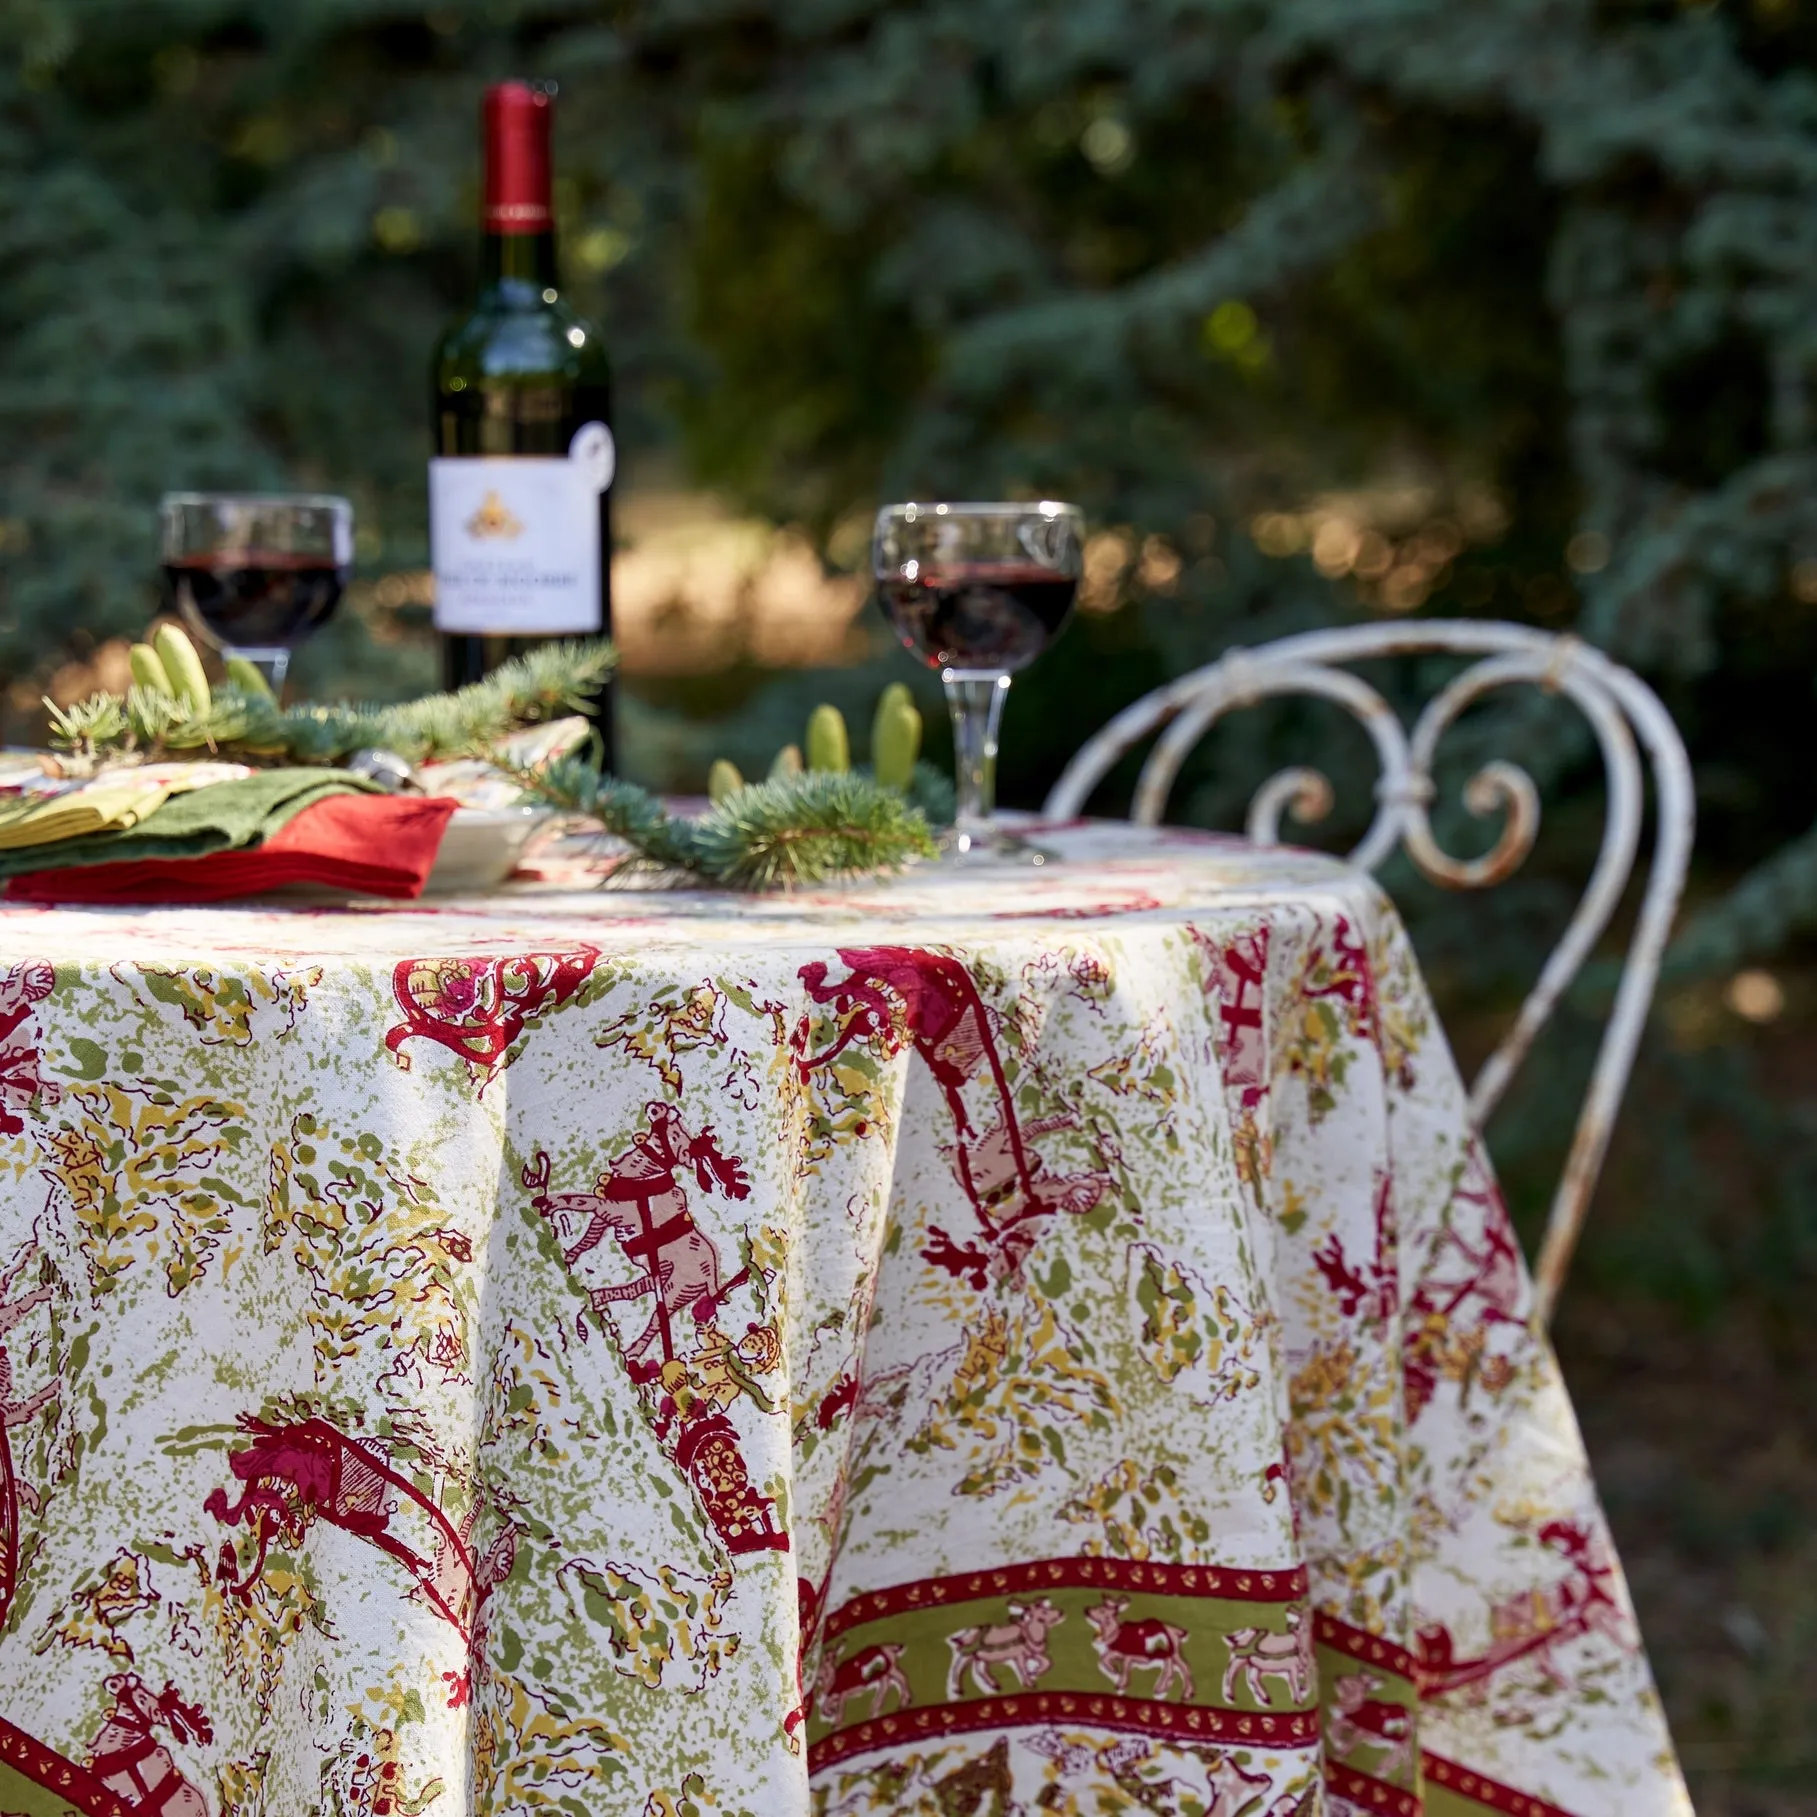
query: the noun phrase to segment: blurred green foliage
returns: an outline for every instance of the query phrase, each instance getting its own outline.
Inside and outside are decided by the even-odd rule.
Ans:
[[[330,484],[355,496],[368,571],[421,565],[426,349],[472,280],[477,95],[485,79],[535,73],[561,82],[558,204],[568,288],[610,331],[631,480],[684,476],[811,529],[843,560],[880,495],[1038,492],[1079,498],[1100,530],[1089,612],[1013,693],[1006,721],[1005,794],[1034,801],[1084,732],[1153,683],[1234,643],[1381,609],[1518,618],[1591,636],[1658,684],[1692,744],[1702,814],[1696,900],[1578,1291],[1623,1285],[1698,1318],[1737,1303],[1790,1343],[1817,1277],[1817,1135],[1796,1057],[1766,1066],[1720,998],[1735,966],[1769,958],[1791,977],[1817,917],[1817,75],[1817,0],[434,0],[16,0],[0,11],[0,679],[19,716],[46,671],[148,616],[152,501],[173,485]],[[1458,728],[1456,768],[1491,750],[1527,761],[1556,803],[1537,862],[1514,887],[1463,907],[1391,877],[1467,1049],[1496,1020],[1560,926],[1599,830],[1600,795],[1584,736],[1557,704],[1516,700]],[[711,680],[693,702],[743,698],[735,725],[690,725],[686,687],[650,689],[626,711],[652,780],[699,782],[715,748],[757,767],[821,696],[860,703],[899,665],[871,674]],[[1267,766],[1314,750],[1341,780],[1367,774],[1361,738],[1314,707],[1257,714],[1220,732],[1182,781],[1180,811],[1228,825]],[[1498,1127],[1498,1156],[1530,1208],[1560,1155],[1603,987],[1592,981]],[[342,624],[333,650],[373,688],[420,686],[427,666]],[[1429,688],[1435,672],[1408,665],[1385,685]]]

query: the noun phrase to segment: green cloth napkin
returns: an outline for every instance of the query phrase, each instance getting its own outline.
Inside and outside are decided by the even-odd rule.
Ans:
[[[299,768],[276,769],[173,796],[132,828],[59,841],[54,844],[0,851],[0,878],[50,869],[138,859],[194,857],[256,845],[314,803],[334,795],[377,791],[376,785],[341,769]]]

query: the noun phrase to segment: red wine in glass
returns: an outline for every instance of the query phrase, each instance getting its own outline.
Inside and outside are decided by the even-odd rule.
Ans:
[[[1073,605],[1078,579],[1039,565],[988,561],[922,568],[912,576],[897,573],[879,584],[882,607],[905,647],[930,668],[1010,673],[1022,669],[1044,650],[1063,625]]]
[[[346,571],[329,558],[276,551],[237,551],[194,554],[165,564],[164,571],[173,602],[212,642],[229,649],[292,649],[331,618],[346,583]]]
[[[339,496],[308,494],[169,493],[159,504],[163,568],[170,599],[193,630],[229,658],[243,657],[260,669],[273,694],[280,694],[292,651],[332,616],[353,566],[353,514],[350,502]]]
[[[994,802],[999,720],[1012,675],[1034,661],[1060,631],[1072,607],[1083,564],[1084,520],[1078,508],[1056,500],[1024,502],[905,501],[880,508],[873,532],[872,571],[882,608],[906,648],[942,675],[953,728],[956,800],[954,824],[940,844],[949,863],[1002,859],[1043,862],[1046,856],[995,823]]]

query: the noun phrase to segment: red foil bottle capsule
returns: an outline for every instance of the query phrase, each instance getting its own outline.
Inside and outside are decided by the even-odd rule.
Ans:
[[[547,88],[521,81],[496,84],[486,91],[483,110],[485,155],[484,230],[496,234],[538,234],[552,231],[550,148],[553,96]]]

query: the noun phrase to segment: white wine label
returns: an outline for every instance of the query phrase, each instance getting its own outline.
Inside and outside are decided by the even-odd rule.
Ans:
[[[571,457],[438,457],[429,462],[430,543],[436,590],[434,625],[444,633],[530,635],[595,633],[600,629],[601,567],[599,496],[611,478],[611,436],[602,423],[578,430]],[[582,457],[578,443],[594,428],[605,437]]]
[[[596,420],[585,423],[576,431],[569,445],[569,459],[584,468],[598,491],[603,492],[611,486],[616,470],[616,446],[611,431],[605,423]]]

